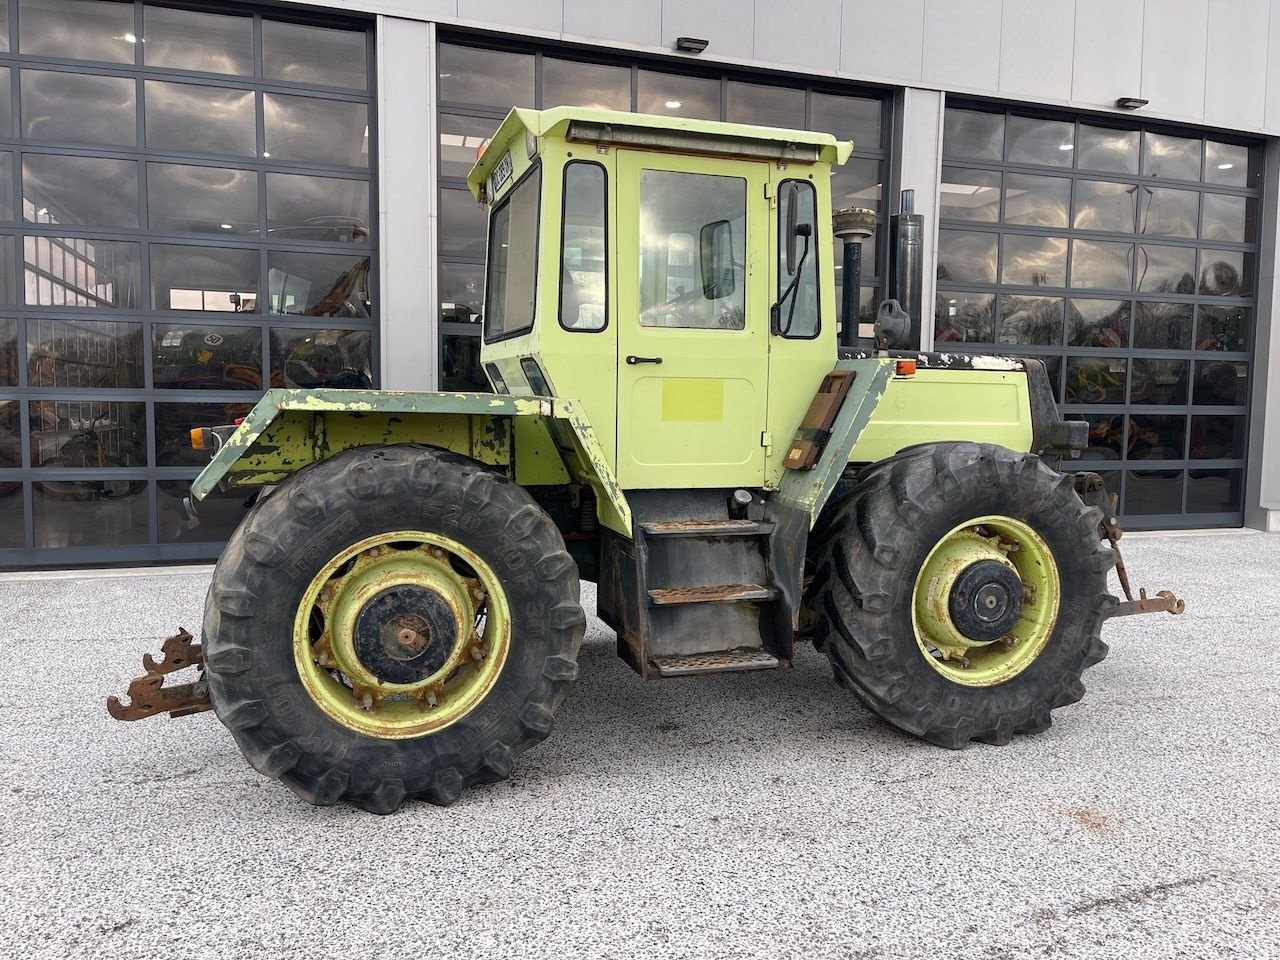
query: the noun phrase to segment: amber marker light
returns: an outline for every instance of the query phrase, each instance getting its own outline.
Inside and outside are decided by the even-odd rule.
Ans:
[[[916,375],[917,367],[917,361],[913,359],[897,359],[895,366],[895,375],[903,377]]]

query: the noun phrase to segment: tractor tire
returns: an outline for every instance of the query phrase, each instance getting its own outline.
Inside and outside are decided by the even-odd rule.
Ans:
[[[896,728],[946,748],[961,749],[973,740],[1004,745],[1017,733],[1037,733],[1051,726],[1050,710],[1078,701],[1084,693],[1081,673],[1107,655],[1099,629],[1116,600],[1106,586],[1114,555],[1099,541],[1099,511],[1079,500],[1070,477],[1051,470],[1038,457],[987,444],[949,443],[913,448],[870,468],[814,534],[813,573],[807,604],[815,613],[814,642],[828,656],[838,682]],[[979,600],[992,609],[978,613]]]
[[[518,754],[549,735],[555,713],[577,677],[577,655],[585,630],[577,570],[555,525],[523,488],[486,467],[447,451],[412,445],[354,448],[297,472],[250,509],[217,563],[206,602],[202,639],[209,691],[215,711],[255,770],[283,782],[308,803],[327,806],[344,799],[377,814],[392,814],[409,797],[447,806],[470,784],[506,779]]]

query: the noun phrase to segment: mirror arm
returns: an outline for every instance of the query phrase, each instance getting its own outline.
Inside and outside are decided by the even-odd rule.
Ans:
[[[808,232],[803,232],[804,246],[792,279],[774,306],[771,311],[771,332],[775,335],[787,335],[792,326],[797,299],[795,295],[805,262],[809,253],[810,245]],[[785,327],[781,323],[781,307],[786,301],[791,297]]]

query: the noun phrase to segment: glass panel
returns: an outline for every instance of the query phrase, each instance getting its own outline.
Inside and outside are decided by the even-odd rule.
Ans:
[[[1192,415],[1191,420],[1190,459],[1238,459],[1244,456],[1246,440],[1246,421],[1244,416],[1218,415],[1206,416]]]
[[[13,480],[0,480],[0,548],[20,548],[24,546],[24,506],[21,483]],[[0,427],[0,465],[5,464],[3,427]]]
[[[629,67],[578,62],[546,57],[542,59],[542,108],[568,105],[622,111],[629,111],[631,107],[631,71]]]
[[[831,186],[833,202],[833,210],[856,206],[879,210],[881,206],[882,190],[881,160],[856,158],[851,160],[843,166],[834,169],[831,178]]]
[[[455,102],[496,108],[505,111],[513,106],[534,107],[534,56],[529,54],[487,50],[440,42],[438,54],[439,99],[443,102]]]
[[[195,427],[210,427],[233,424],[236,419],[246,416],[253,405],[247,398],[245,402],[207,403],[154,403],[156,434],[156,464],[160,466],[204,468],[210,458],[209,451],[191,449],[189,432]],[[247,496],[247,491],[242,490],[242,495]],[[190,481],[182,481],[189,486]]]
[[[943,281],[951,280],[967,282],[994,283],[996,278],[997,246],[997,235],[993,233],[982,233],[941,229],[938,238],[938,280]]]
[[[727,121],[781,128],[804,129],[805,90],[731,81],[727,84],[727,102],[726,117]]]
[[[1249,198],[1205,193],[1203,197],[1203,222],[1200,235],[1205,239],[1233,242],[1252,242],[1256,241],[1257,215],[1257,201]]]
[[[944,111],[944,155],[990,160],[1001,160],[1003,156],[1004,132],[1004,115],[948,108]]]
[[[1208,140],[1206,146],[1204,178],[1206,182],[1225,185],[1257,188],[1260,184],[1262,169],[1262,153],[1260,149],[1229,144]]]
[[[1074,225],[1076,229],[1130,233],[1134,231],[1135,192],[1140,188],[1134,185],[1101,181],[1079,180],[1076,186]]]
[[[12,189],[14,166],[14,154],[6,152],[0,152],[0,220],[11,220],[15,219],[12,201]],[[0,13],[4,12],[0,6]]]
[[[225,236],[256,236],[258,232],[258,176],[252,171],[189,165],[150,163],[148,167],[148,210],[151,229],[166,232],[187,232]]]
[[[32,467],[51,468],[100,468],[146,467],[144,403],[95,400],[30,400],[30,420]]]
[[[1005,219],[1006,223],[1064,228],[1068,226],[1068,216],[1071,194],[1071,181],[1064,178],[1035,176],[1010,172],[1005,177]]]
[[[139,479],[123,480],[102,479],[67,481],[41,480],[33,483],[34,546],[38,548],[103,547],[144,544],[149,540],[147,481]]]
[[[1138,246],[1137,269],[1137,290],[1159,293],[1195,294],[1194,272],[1195,268],[1195,250],[1190,248],[1142,244]]]
[[[293,388],[333,388],[368,389],[374,386],[371,362],[371,347],[372,331],[365,329],[333,329],[273,328],[271,332],[272,384]]]
[[[17,320],[0,318],[0,386],[18,386]],[[4,457],[0,456],[0,467],[9,466],[2,461]]]
[[[107,307],[134,309],[141,307],[140,244],[132,242],[41,237],[23,237],[24,255],[24,285],[27,305],[36,306]]]
[[[132,78],[85,75],[65,72],[21,70],[21,91],[22,135],[28,139],[58,142],[132,146],[136,144],[136,84]]]
[[[1074,146],[1074,125],[1069,122],[1045,120],[1013,116],[1008,119],[1008,160],[1013,163],[1040,164],[1059,166],[1071,166]]]
[[[1138,173],[1139,145],[1139,133],[1135,131],[1123,131],[1081,123],[1078,128],[1078,140],[1076,164],[1079,169],[1089,169],[1120,173],[1134,174]]]
[[[12,119],[12,104],[11,97],[12,71],[7,67],[0,67],[0,135],[7,137],[11,135],[13,126]]]
[[[142,337],[141,323],[117,321],[66,320],[54,318],[32,317],[27,320],[28,382],[31,387],[109,389],[114,388],[139,388],[144,386]]]
[[[252,76],[254,72],[253,43],[253,25],[251,17],[198,12],[145,5],[144,10],[144,58],[148,66],[180,69],[190,71]]]
[[[370,236],[369,185],[368,181],[269,173],[266,178],[268,212],[268,233],[273,238],[368,244]]]
[[[1183,460],[1186,429],[1186,416],[1179,415],[1148,414],[1134,411],[1129,418],[1127,453],[1129,459],[1152,460]],[[1135,361],[1135,382],[1137,375],[1137,364],[1141,361]]]
[[[1193,306],[1186,303],[1168,303],[1138,302],[1136,320],[1132,342],[1136,348],[1185,350],[1190,348]]]
[[[862,150],[877,149],[882,145],[882,102],[877,99],[843,96],[813,92],[810,97],[811,129],[831,133],[839,139],[853,141],[855,149]]]
[[[465,178],[476,161],[480,148],[486,144],[502,121],[494,119],[467,117],[441,113],[439,117],[439,131],[441,176]]]
[[[456,334],[446,332],[442,334],[441,390],[492,392],[492,388],[481,369],[480,359],[481,343],[479,336]]]
[[[1249,349],[1251,323],[1251,308],[1227,306],[1199,306],[1195,342],[1195,350],[1244,351]]]
[[[369,161],[368,126],[368,104],[267,93],[263,95],[265,115],[266,149],[264,156],[276,160],[292,160],[367,168]]]
[[[269,257],[270,312],[276,314],[368,318],[373,315],[369,256],[272,252]]]
[[[1000,172],[945,166],[942,169],[940,217],[985,222],[996,222],[999,218],[1001,176]]]
[[[483,297],[483,267],[478,265],[440,264],[439,271],[441,322],[474,323],[480,320]]]
[[[1199,193],[1165,188],[1155,188],[1144,185],[1140,189],[1139,218],[1138,233],[1150,236],[1173,236],[1196,237]]]
[[[646,170],[640,173],[640,255],[639,259],[640,323],[645,326],[743,330],[745,323],[745,278],[741,265],[745,262],[746,180],[735,177]]]
[[[1129,401],[1134,404],[1181,405],[1187,402],[1189,372],[1189,361],[1160,359],[1134,358],[1132,362],[1132,371]]]
[[[367,87],[366,32],[283,22],[264,18],[262,23],[263,69],[265,78],[292,83],[322,84],[363,90]]]
[[[1196,363],[1195,384],[1192,402],[1197,405],[1215,405],[1244,406],[1248,404],[1248,364],[1243,362],[1232,362],[1201,360]]]
[[[1127,359],[1114,357],[1068,357],[1066,371],[1066,391],[1065,402],[1071,404],[1117,404],[1125,402]]]
[[[113,227],[138,228],[138,175],[136,162],[103,158],[24,154],[22,167],[23,210],[24,220],[46,224],[74,224]]]
[[[439,191],[440,209],[438,242],[441,255],[455,255],[483,259],[485,255],[486,208],[477,203],[467,190],[444,188]]]
[[[487,264],[487,287],[485,301],[484,333],[487,338],[504,337],[529,327],[533,324],[536,295],[537,265],[536,253],[537,219],[542,168],[538,166],[517,185],[490,216],[489,237],[490,255]]]
[[[1016,235],[1004,235],[1001,283],[1023,285],[1061,287],[1066,285],[1067,238],[1053,237],[1032,237]]]
[[[0,400],[0,469],[21,469],[22,453],[20,414],[21,403],[15,399]],[[11,481],[0,481],[0,497],[9,497],[21,489]],[[10,369],[16,378],[16,356]]]
[[[1122,457],[1124,449],[1124,415],[1119,413],[1086,414],[1083,418],[1089,425],[1088,445],[1081,455],[1081,460],[1117,460]]]
[[[259,278],[259,261],[257,251],[205,246],[185,246],[152,244],[151,249],[151,280],[153,309],[168,310],[235,312],[256,312]]]
[[[1135,515],[1177,514],[1182,511],[1182,470],[1139,470],[1127,472],[1124,514]]]
[[[1236,251],[1200,250],[1201,266],[1199,288],[1201,295],[1250,297],[1253,292],[1254,254]]]
[[[1148,176],[1175,179],[1198,181],[1201,175],[1201,140],[1145,132],[1143,136],[1142,173]]]
[[[226,491],[214,490],[200,502],[199,523],[194,523],[187,516],[182,500],[190,494],[191,480],[159,480],[157,486],[158,533],[160,543],[193,543],[225,541],[232,535],[248,510],[246,503],[250,489],[236,488]]]
[[[1062,344],[1063,332],[1063,298],[1024,296],[1006,294],[1001,297],[1001,323],[999,341],[1005,343],[1057,345]]]
[[[9,5],[9,0],[0,0],[0,52],[10,52],[8,17]]]
[[[157,323],[153,327],[152,357],[153,381],[157,389],[261,390],[263,386],[261,371],[261,329],[257,327],[237,326],[218,326],[186,323],[164,324]]]
[[[1069,301],[1067,313],[1067,345],[1079,347],[1122,348],[1129,344],[1130,306],[1129,301],[1081,299],[1074,298]]]
[[[1133,244],[1092,241],[1072,240],[1071,287],[1081,288],[1130,290],[1132,285]]]
[[[604,169],[597,164],[572,162],[565,169],[564,223],[562,235],[559,322],[565,329],[598,330],[606,326],[606,185]]]
[[[967,294],[955,292],[939,292],[936,297],[935,308],[935,342],[940,343],[965,342],[994,343],[994,296],[990,294]]]
[[[1186,512],[1197,513],[1240,512],[1243,487],[1243,471],[1236,469],[1218,469],[1214,470],[1188,470],[1187,499]]]
[[[668,74],[640,69],[637,78],[637,111],[642,113],[717,120],[721,118],[720,103],[720,81],[716,79]]]
[[[146,141],[148,147],[187,153],[204,153],[255,156],[257,152],[254,92],[246,90],[147,80],[145,84],[146,108]]]
[[[810,239],[819,235],[816,220],[816,193],[812,182],[795,180],[783,183],[779,197],[778,282],[777,295],[781,304],[783,297],[789,295],[780,315],[780,335],[795,338],[812,338],[819,332],[819,295],[816,241]],[[796,237],[793,242],[794,269],[787,269],[787,224],[792,218],[789,206],[794,203],[796,207],[795,221],[798,227],[809,226],[809,237]]]
[[[135,59],[134,11],[132,3],[103,2],[99,0],[19,0],[20,29],[19,50],[24,55],[133,64]]]

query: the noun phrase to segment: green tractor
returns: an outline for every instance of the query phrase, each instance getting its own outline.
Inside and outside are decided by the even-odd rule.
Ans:
[[[1132,598],[1115,543],[1121,533],[1100,477],[1058,469],[1088,443],[1086,423],[1060,420],[1042,363],[1027,359],[892,352],[892,304],[875,351],[838,347],[830,172],[853,148],[825,134],[569,108],[512,111],[469,175],[471,191],[490,210],[482,362],[494,393],[421,393],[365,390],[270,390],[238,426],[193,430],[192,443],[213,456],[192,487],[191,510],[219,487],[261,490],[215,567],[199,645],[181,631],[109,710],[122,719],[214,709],[253,766],[315,805],[347,800],[376,813],[394,812],[407,797],[448,805],[470,784],[507,778],[519,753],[546,737],[574,680],[586,624],[578,584],[595,582],[599,616],[616,631],[618,654],[644,679],[788,668],[802,636],[829,657],[837,681],[896,728],[949,749],[1047,729],[1051,711],[1083,696],[1082,671],[1107,655],[1100,628],[1110,615],[1182,609],[1173,594]],[[191,665],[202,671],[195,682],[165,687],[165,675]],[[1108,593],[1108,572],[1118,568],[1126,602]],[[844,329],[857,323],[846,300]]]

